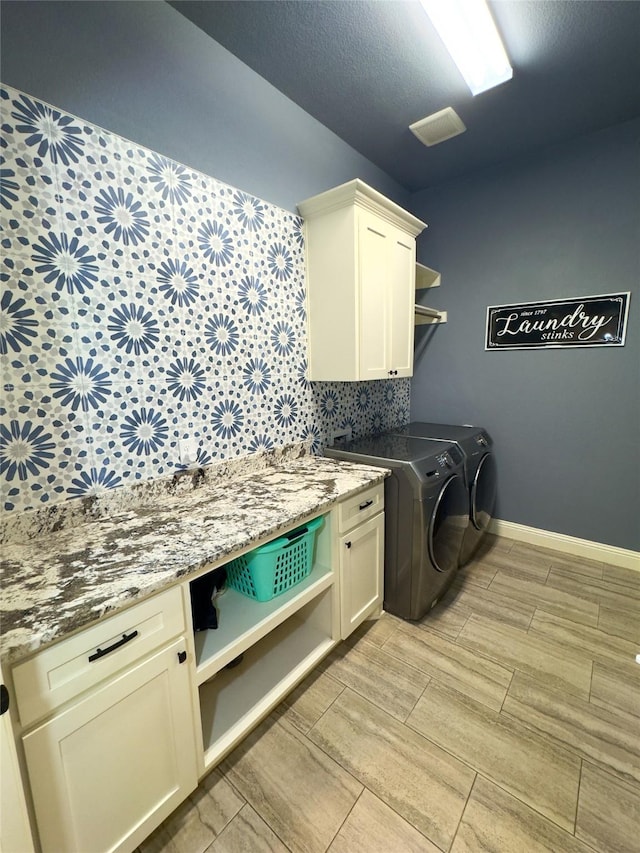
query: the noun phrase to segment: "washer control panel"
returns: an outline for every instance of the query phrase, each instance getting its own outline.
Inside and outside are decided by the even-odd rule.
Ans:
[[[489,439],[487,433],[480,431],[475,438],[476,443],[481,447],[489,447]]]
[[[436,459],[440,467],[444,469],[451,469],[454,464],[452,459],[449,453],[445,452],[437,456]]]

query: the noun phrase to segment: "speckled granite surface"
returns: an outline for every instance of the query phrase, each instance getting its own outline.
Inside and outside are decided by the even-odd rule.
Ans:
[[[164,588],[239,549],[272,535],[313,513],[328,509],[337,501],[375,482],[383,482],[386,470],[297,453],[267,454],[185,473],[180,476],[127,490],[116,490],[106,496],[75,501],[6,521],[2,533],[2,593],[0,615],[0,656],[3,662],[12,662],[102,617]]]

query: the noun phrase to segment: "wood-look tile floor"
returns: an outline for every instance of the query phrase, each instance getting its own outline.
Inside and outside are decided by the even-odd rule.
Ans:
[[[387,615],[366,624],[331,654],[218,768],[206,777],[195,792],[140,848],[141,853],[259,853],[263,851],[304,851],[310,853],[494,852],[499,853],[640,852],[640,666],[634,660],[640,649],[640,573],[490,536],[480,555],[459,574],[444,600],[418,625]]]

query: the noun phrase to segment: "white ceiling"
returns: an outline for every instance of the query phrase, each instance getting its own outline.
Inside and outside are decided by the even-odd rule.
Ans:
[[[490,6],[514,68],[513,80],[473,98],[417,0],[241,0],[200,0],[176,0],[170,4],[407,189],[416,191],[544,146],[640,116],[640,1],[626,0],[496,0]],[[453,106],[467,128],[467,132],[432,148],[424,148],[408,129],[408,125],[446,106]]]

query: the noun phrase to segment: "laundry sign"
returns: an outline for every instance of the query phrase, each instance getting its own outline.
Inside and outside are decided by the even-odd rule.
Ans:
[[[487,307],[486,350],[505,349],[567,347],[624,346],[630,293],[621,293],[548,301],[492,306]]]

